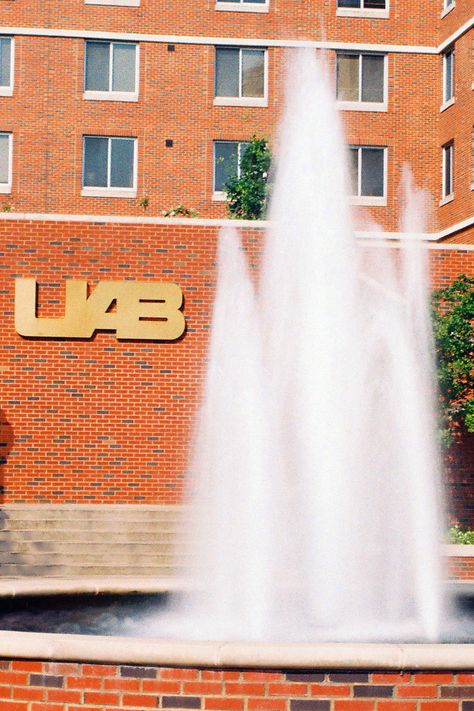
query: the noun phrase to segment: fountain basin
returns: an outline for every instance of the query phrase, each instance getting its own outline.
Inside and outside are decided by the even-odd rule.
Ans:
[[[37,699],[55,703],[55,711],[85,707],[93,709],[152,708],[276,711],[359,711],[399,709],[454,711],[466,711],[461,702],[474,697],[474,645],[400,644],[272,644],[225,642],[221,643],[188,641],[174,642],[153,639],[28,633],[24,632],[0,632],[0,678],[11,699]],[[16,701],[15,709],[23,709],[20,701]]]

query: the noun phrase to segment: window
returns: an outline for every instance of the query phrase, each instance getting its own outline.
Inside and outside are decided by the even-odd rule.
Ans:
[[[218,141],[214,143],[214,168],[213,191],[218,194],[224,192],[226,181],[231,177],[235,176],[240,177],[240,164],[245,151],[249,142]]]
[[[83,195],[122,197],[136,197],[136,164],[137,160],[136,139],[132,138],[93,136],[85,136],[83,143]]]
[[[351,193],[354,198],[360,198],[354,202],[374,204],[385,204],[386,192],[386,158],[385,160],[386,149],[382,147],[354,147],[350,147],[349,162],[351,185]]]
[[[454,146],[453,142],[451,142],[442,147],[442,198],[441,202],[450,201],[454,195],[454,182],[453,178],[454,160]]]
[[[137,101],[138,97],[138,45],[131,43],[95,41],[87,41],[85,55],[85,98]]]
[[[241,48],[220,48],[216,49],[215,62],[215,96],[214,103],[228,105],[238,104],[260,106],[266,106],[266,51],[261,49]]]
[[[388,0],[337,0],[337,5],[338,9],[359,10],[374,10],[379,11],[388,9]]]
[[[361,108],[367,110],[385,107],[386,97],[386,67],[387,61],[385,55],[337,53],[337,100],[344,104],[367,104]]]
[[[0,193],[10,193],[12,185],[12,133],[0,133]]]
[[[216,9],[219,10],[241,11],[256,12],[268,12],[269,4],[269,0],[216,0]]]
[[[454,97],[454,50],[450,49],[443,54],[443,102],[445,103],[452,100]]]
[[[13,92],[13,39],[6,37],[0,37],[0,96],[11,96]]]

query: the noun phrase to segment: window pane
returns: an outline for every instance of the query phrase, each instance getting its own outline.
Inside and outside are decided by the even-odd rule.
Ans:
[[[92,42],[86,42],[86,73],[85,86],[86,90],[97,91],[109,91],[109,65],[110,43]]]
[[[371,102],[383,102],[384,98],[384,57],[380,56],[362,55],[362,101]]]
[[[7,38],[0,38],[0,86],[10,86],[11,58],[11,40]]]
[[[9,156],[10,142],[8,134],[0,134],[0,183],[4,184],[9,182]]]
[[[136,46],[132,44],[113,44],[113,70],[112,87],[113,91],[130,92],[135,92],[136,49]]]
[[[386,0],[364,0],[363,5],[364,8],[369,9],[385,9],[386,7]]]
[[[383,149],[373,149],[363,148],[361,151],[361,158],[362,162],[361,169],[361,196],[383,196],[384,192],[384,153]]]
[[[350,186],[350,190],[352,195],[358,195],[358,148],[350,148],[349,151],[349,168]]]
[[[338,7],[349,8],[360,8],[361,6],[361,0],[338,0]]]
[[[108,139],[100,137],[84,137],[84,186],[107,187],[107,163]]]
[[[452,98],[454,94],[453,87],[453,67],[454,53],[451,51],[445,54],[444,58],[445,80],[445,93],[444,97],[445,101],[446,101]]]
[[[265,4],[266,0],[243,0],[244,5],[245,4],[247,3],[258,4]]]
[[[239,49],[218,48],[216,51],[216,63],[215,96],[235,97],[239,97]]]
[[[132,139],[116,139],[111,139],[112,144],[111,151],[111,168],[110,187],[134,188],[134,147],[135,141]]]
[[[337,55],[337,99],[343,101],[359,101],[359,55]]]
[[[226,181],[232,176],[238,175],[238,143],[234,142],[216,142],[214,146],[214,192],[224,191]]]
[[[452,182],[452,165],[453,149],[452,145],[451,145],[444,148],[444,195],[447,196],[451,194],[453,185]]]
[[[242,96],[247,97],[264,97],[264,51],[256,50],[242,50]]]

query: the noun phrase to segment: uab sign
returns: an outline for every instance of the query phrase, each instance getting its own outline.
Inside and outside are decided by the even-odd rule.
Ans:
[[[132,281],[100,281],[89,295],[87,281],[79,280],[67,280],[65,288],[65,303],[64,316],[60,318],[37,318],[37,284],[34,278],[20,278],[15,280],[15,329],[21,335],[27,337],[91,338],[96,330],[115,331],[117,339],[159,340],[170,341],[175,340],[183,334],[185,329],[185,320],[182,312],[183,296],[180,288],[174,283]]]

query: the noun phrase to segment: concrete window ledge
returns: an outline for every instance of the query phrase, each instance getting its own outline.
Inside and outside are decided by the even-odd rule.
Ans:
[[[474,645],[456,644],[381,644],[350,643],[304,644],[271,644],[267,643],[175,641],[142,638],[52,634],[2,631],[0,635],[0,657],[5,658],[101,663],[136,664],[216,668],[317,669],[363,669],[401,671],[408,670],[460,670],[474,669]]]

